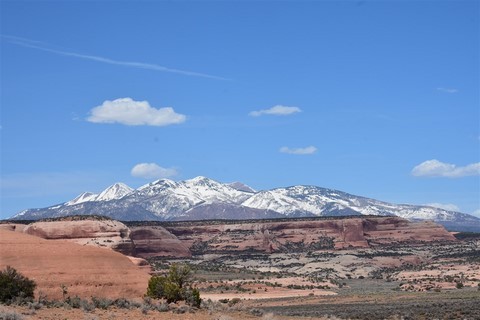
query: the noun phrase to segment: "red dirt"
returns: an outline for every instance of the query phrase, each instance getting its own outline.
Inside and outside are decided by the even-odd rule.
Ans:
[[[6,230],[0,228],[0,268],[2,269],[8,265],[13,267],[26,276],[34,280],[37,284],[36,294],[42,293],[50,299],[62,299],[62,284],[67,287],[68,295],[73,296],[77,295],[84,298],[95,296],[113,298],[123,297],[128,298],[141,298],[146,291],[149,275],[146,271],[136,266],[125,256],[117,252],[92,246],[84,246],[62,240],[46,240],[33,236]]]

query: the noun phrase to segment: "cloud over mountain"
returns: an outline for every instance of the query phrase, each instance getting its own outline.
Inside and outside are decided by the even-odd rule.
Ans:
[[[457,166],[454,164],[445,163],[435,159],[427,160],[413,168],[411,173],[413,176],[424,177],[441,177],[456,178],[468,176],[473,176],[480,175],[480,162],[474,163],[464,166]]]
[[[131,171],[131,175],[135,177],[143,178],[148,179],[153,179],[166,178],[174,176],[178,174],[177,170],[173,168],[164,168],[160,166],[155,163],[141,163],[134,166]]]
[[[151,106],[148,101],[136,101],[128,97],[126,98],[120,98],[112,101],[108,100],[104,101],[103,104],[94,108],[90,111],[90,115],[87,119],[87,121],[95,123],[118,123],[131,126],[145,125],[152,126],[164,126],[182,123],[187,119],[185,115],[176,113],[173,108],[168,107],[157,109]]]

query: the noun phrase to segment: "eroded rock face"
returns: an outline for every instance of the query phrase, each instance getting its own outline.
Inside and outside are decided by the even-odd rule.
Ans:
[[[413,243],[422,242],[445,241],[456,241],[455,237],[442,226],[432,221],[411,222],[407,220],[394,217],[386,217],[382,218],[364,219],[363,225],[365,237],[371,245],[392,244],[399,242],[408,242]]]
[[[367,248],[373,246],[401,243],[416,243],[436,241],[455,241],[455,238],[440,225],[433,222],[413,222],[397,217],[348,217],[350,218],[274,220],[219,221],[172,222],[161,225],[156,224],[128,227],[120,222],[112,220],[86,220],[37,222],[25,227],[24,232],[47,239],[61,239],[79,243],[111,248],[124,254],[146,259],[157,256],[168,257],[189,257],[193,255],[212,254],[260,253],[303,252],[322,250],[337,250],[351,248]]]
[[[91,245],[110,248],[116,251],[129,255],[133,253],[134,249],[134,245],[130,237],[130,229],[121,222],[113,220],[88,220],[68,221],[59,221],[37,222],[28,225],[23,231],[24,233],[51,240],[54,239],[62,239],[81,244]]]
[[[181,241],[175,236],[162,227],[158,226],[146,226],[144,227],[132,227],[130,236],[135,245],[134,255],[138,257],[147,258],[157,256],[188,257],[192,255],[186,244]]]
[[[210,253],[247,252],[302,252],[329,249],[362,248],[378,245],[405,242],[414,243],[436,241],[455,241],[454,237],[441,226],[433,222],[409,222],[408,220],[396,217],[361,217],[356,218],[321,220],[314,219],[310,220],[274,221],[251,223],[233,223],[203,222],[173,225],[165,226],[167,230],[178,238],[190,251],[194,255]],[[156,250],[161,250],[162,242],[158,241]]]

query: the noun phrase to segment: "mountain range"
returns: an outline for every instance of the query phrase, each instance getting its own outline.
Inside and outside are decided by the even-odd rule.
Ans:
[[[328,216],[367,215],[397,216],[411,220],[435,220],[451,229],[472,230],[480,230],[480,219],[467,214],[427,206],[400,204],[394,204],[346,193],[341,191],[313,186],[302,185],[258,191],[238,182],[228,184],[222,183],[201,176],[189,180],[179,181],[161,179],[134,189],[122,183],[116,183],[98,194],[85,192],[70,201],[45,208],[24,210],[11,218],[15,220],[30,220],[84,214],[104,215],[119,220],[129,221],[136,220],[193,220],[216,219],[251,219]]]

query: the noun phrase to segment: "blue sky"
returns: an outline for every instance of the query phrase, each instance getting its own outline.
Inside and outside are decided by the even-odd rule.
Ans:
[[[23,209],[47,206],[67,201],[84,191],[99,192],[119,180],[135,188],[161,177],[182,180],[201,175],[223,182],[241,181],[257,189],[306,184],[338,189],[350,193],[397,203],[434,204],[480,215],[480,93],[479,72],[480,6],[478,1],[164,1],[5,1],[1,0],[1,201],[0,218],[8,217]]]

